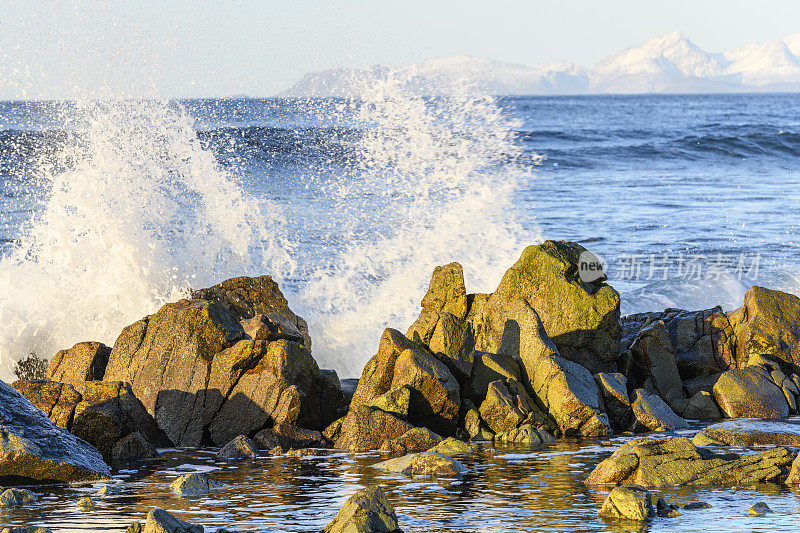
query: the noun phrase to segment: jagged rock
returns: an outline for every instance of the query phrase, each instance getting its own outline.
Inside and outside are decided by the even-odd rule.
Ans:
[[[85,497],[80,499],[76,502],[76,506],[86,511],[91,511],[95,509],[96,506],[95,501],[88,497]]]
[[[736,350],[733,329],[726,315],[720,307],[698,311],[689,311],[678,309],[667,309],[662,312],[644,313],[622,317],[623,338],[621,344],[621,351],[627,353],[638,337],[640,332],[655,323],[662,322],[669,337],[669,342],[681,379],[685,381],[722,372],[738,365],[735,356]],[[626,365],[622,365],[621,371],[630,377],[633,369],[629,367],[632,360],[628,360]],[[642,386],[645,376],[639,376],[639,381],[634,383],[637,388]],[[623,355],[622,359],[629,359]]]
[[[446,365],[434,357],[418,350],[406,349],[398,357],[395,364],[391,388],[397,388],[406,385],[412,389],[408,419],[415,425],[427,427],[436,432],[445,435],[452,434],[456,428],[460,405],[460,388],[458,382]]]
[[[147,514],[145,525],[141,533],[204,533],[203,526],[192,524],[178,519],[166,511],[158,507],[156,507]]]
[[[748,512],[749,516],[763,516],[774,512],[772,510],[765,502],[758,502],[750,508]]]
[[[644,522],[656,517],[656,512],[652,504],[652,496],[644,487],[633,485],[614,488],[603,503],[601,508],[598,512],[598,516],[618,520]]]
[[[690,399],[686,401],[679,414],[684,418],[694,420],[699,420],[708,421],[723,418],[713,398],[712,394],[706,391],[697,391]]]
[[[105,381],[87,381],[85,385],[83,399],[76,407],[71,429],[72,433],[88,442],[97,448],[108,462],[113,462],[112,449],[119,440],[134,432],[138,432],[152,445],[166,445],[168,441],[141,402],[137,399],[128,383]]]
[[[122,493],[122,486],[118,485],[112,485],[104,484],[98,489],[97,494],[101,496],[105,496]]]
[[[270,456],[279,456],[283,455],[284,451],[280,446],[276,446],[268,452],[269,457]]]
[[[116,442],[112,448],[110,455],[112,464],[119,465],[136,460],[157,457],[158,455],[157,450],[153,444],[138,431],[127,435]]]
[[[277,424],[273,427],[262,430],[255,435],[254,440],[256,445],[261,449],[269,450],[277,446],[284,448],[306,448],[310,447],[323,448],[330,446],[321,432],[302,428],[289,424]]]
[[[393,456],[426,451],[436,446],[443,440],[442,437],[426,428],[422,427],[415,427],[398,437],[384,441],[380,448],[383,451],[389,451]]]
[[[594,469],[586,481],[589,485],[624,484],[637,484],[648,488],[687,485],[703,486],[750,485],[762,482],[785,480],[795,456],[795,452],[787,448],[777,447],[756,455],[716,454],[708,449],[695,447],[685,436],[665,439],[634,439],[624,444]]]
[[[735,333],[737,354],[737,360],[746,361],[754,355],[769,355],[779,359],[784,367],[796,370],[800,364],[800,298],[791,294],[755,286],[746,291],[743,306],[730,314],[729,318]]]
[[[498,380],[489,384],[486,398],[479,408],[480,416],[495,433],[508,431],[517,428],[525,419],[528,413],[521,410],[504,381]]]
[[[633,421],[633,413],[631,407],[631,403],[627,393],[626,379],[624,375],[620,373],[596,373],[594,378],[601,392],[608,417],[612,428],[617,431],[621,431],[629,429]]]
[[[468,310],[468,297],[465,290],[463,274],[463,269],[459,263],[449,263],[451,264],[435,267],[429,288],[421,303],[422,311],[419,317],[409,329],[406,335],[409,339],[417,340],[427,345],[432,338],[441,314],[446,313],[451,315],[460,320],[465,320]]]
[[[684,399],[683,385],[678,369],[671,340],[663,320],[659,320],[642,328],[630,349],[634,363],[633,373],[639,373],[640,377],[638,381],[642,384],[647,380],[653,386],[653,391],[671,406],[675,405],[676,400]],[[627,375],[631,375],[630,369]]]
[[[800,446],[800,422],[793,420],[780,421],[768,420],[729,420],[710,425],[699,434],[709,441],[729,446],[747,447],[776,445],[795,446]]]
[[[506,442],[533,445],[545,444],[554,442],[554,437],[546,431],[536,428],[529,424],[526,424],[518,428],[502,433],[498,433],[494,435],[494,440],[500,442]]]
[[[72,385],[68,384],[42,380],[18,380],[11,385],[25,396],[34,406],[45,412],[54,424],[63,428],[70,429],[73,419],[75,408],[82,399],[82,395],[76,391]]]
[[[217,456],[222,459],[230,459],[234,460],[241,459],[253,459],[257,456],[255,443],[244,435],[240,435],[232,440],[218,451]]]
[[[632,410],[638,424],[646,428],[650,431],[667,431],[677,429],[684,429],[689,427],[686,421],[674,413],[667,404],[661,398],[642,389],[637,389],[633,392],[635,396],[632,405]]]
[[[379,449],[384,441],[394,439],[401,436],[414,427],[409,423],[383,411],[374,409],[364,406],[359,406],[349,411],[342,423],[339,436],[335,443],[335,448],[353,451],[365,451]]]
[[[501,347],[503,352],[520,360],[531,389],[543,404],[564,435],[602,436],[608,434],[611,430],[597,383],[587,369],[576,363],[560,357],[556,348],[548,336],[538,315],[524,300],[518,299],[512,308],[516,319],[508,322]]]
[[[790,469],[790,472],[786,480],[786,485],[793,485],[800,484],[800,455],[797,456],[793,462]]]
[[[784,395],[780,388],[771,381],[769,372],[761,366],[748,366],[744,368],[732,369],[724,372],[713,386],[713,394],[716,401],[726,416],[732,418],[786,418],[789,413],[789,408]]]
[[[36,501],[37,497],[33,492],[23,489],[10,488],[3,491],[0,495],[0,508],[14,508],[21,507],[29,503]]]
[[[461,408],[464,415],[463,428],[466,434],[470,438],[472,438],[479,434],[482,428],[482,421],[478,409],[468,400],[466,400],[465,405]]]
[[[69,349],[60,351],[49,361],[46,379],[71,385],[78,391],[83,390],[83,384],[87,381],[102,380],[108,363],[111,348],[99,342],[81,342]]]
[[[195,446],[207,441],[217,445],[223,445],[239,434],[250,434],[272,423],[284,422],[321,430],[336,418],[344,401],[342,393],[329,378],[322,374],[307,348],[293,341],[279,340],[272,342],[247,339],[239,320],[261,314],[280,313],[304,331],[300,319],[289,310],[283,297],[272,280],[266,276],[258,278],[236,278],[194,293],[194,299],[167,304],[156,313],[125,328],[116,342],[103,379],[127,381],[173,443],[182,446]]]
[[[382,395],[368,402],[366,405],[370,407],[382,410],[386,412],[394,414],[404,419],[408,418],[412,390],[407,384],[399,387],[393,388]]]
[[[407,349],[414,349],[419,350],[418,346],[397,330],[387,328],[383,333],[379,343],[378,352],[366,363],[350,405],[350,409],[367,404],[372,400],[386,393],[392,386],[395,364],[400,354]]]
[[[601,279],[588,283],[582,282],[578,275],[578,257],[586,249],[577,244],[561,241],[547,241],[540,245],[526,247],[519,260],[505,273],[498,287],[482,308],[482,316],[473,318],[477,350],[497,353],[508,321],[518,321],[516,300],[522,299],[536,311],[549,335],[565,359],[582,364],[594,373],[610,370],[619,355],[620,331],[619,294]]]
[[[412,476],[429,476],[458,477],[467,473],[468,469],[458,461],[449,456],[431,451],[424,452],[406,455],[402,457],[387,460],[373,465],[376,468],[388,470]]]
[[[262,314],[249,318],[241,320],[240,323],[246,335],[252,340],[262,340],[266,341],[285,340],[296,342],[304,344],[305,340],[304,335],[293,322],[280,313],[271,313],[266,315]]]
[[[339,438],[341,431],[342,424],[345,417],[341,417],[330,424],[322,433],[323,437],[325,437],[328,441],[335,442]]]
[[[324,533],[401,533],[397,523],[397,518],[393,508],[387,499],[382,489],[378,486],[368,486],[358,491],[347,500],[334,518],[324,529]]]
[[[110,471],[99,453],[89,444],[55,425],[44,412],[36,408],[16,390],[4,382],[0,382],[0,477],[10,477],[39,482],[64,482],[101,479],[110,475]]]
[[[478,403],[482,402],[486,398],[490,382],[499,380],[513,379],[521,383],[521,372],[518,364],[513,357],[503,354],[493,354],[485,352],[475,352],[473,370],[472,375],[469,381],[468,391],[468,395]]]
[[[183,496],[190,496],[203,494],[207,494],[215,490],[225,487],[225,484],[212,480],[200,473],[190,473],[179,477],[170,484],[170,489],[174,492]]]
[[[657,502],[656,507],[656,512],[659,517],[667,517],[672,518],[683,515],[677,510],[677,506],[668,504],[664,498],[660,497]]]
[[[472,374],[475,356],[474,351],[474,342],[471,325],[463,319],[450,313],[440,312],[431,337],[427,344],[431,351],[439,355],[440,359],[450,368],[453,373],[463,380],[468,379]]]

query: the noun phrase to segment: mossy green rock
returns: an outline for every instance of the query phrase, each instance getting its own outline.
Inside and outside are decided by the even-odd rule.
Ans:
[[[444,440],[431,449],[430,451],[452,457],[474,453],[472,446],[465,442],[452,437],[449,437]]]
[[[368,402],[367,406],[397,415],[404,419],[408,417],[412,389],[406,385],[391,389],[382,395]]]
[[[358,491],[347,500],[334,518],[324,529],[324,533],[400,533],[395,512],[382,489],[378,486],[368,486]]]
[[[754,286],[747,291],[744,298],[743,306],[729,315],[736,336],[737,360],[746,361],[753,355],[768,355],[778,358],[788,366],[795,367],[800,366],[800,298],[794,295],[775,290]]]
[[[18,380],[11,385],[22,394],[36,407],[46,413],[52,422],[58,426],[70,430],[73,420],[76,407],[82,400],[82,395],[70,384],[41,380]]]
[[[196,525],[178,519],[166,511],[157,506],[148,513],[142,533],[204,533],[204,526]]]
[[[505,274],[496,290],[488,300],[478,321],[482,327],[476,327],[476,349],[497,353],[508,321],[517,319],[511,306],[521,297],[538,313],[548,334],[552,338],[562,357],[581,364],[594,373],[611,370],[619,354],[620,330],[620,301],[618,293],[610,286],[599,280],[585,284],[578,276],[579,255],[587,249],[575,243],[560,241],[547,241],[539,245],[526,247],[519,259]]]
[[[537,445],[551,443],[556,439],[548,432],[542,429],[533,427],[531,424],[526,424],[506,432],[494,434],[494,440],[497,442],[505,442],[532,445]]]
[[[783,421],[755,419],[729,420],[710,425],[698,434],[714,442],[729,446],[747,447],[780,445],[785,446],[800,446],[800,422],[791,419]]]
[[[614,520],[626,521],[643,522],[647,521],[655,517],[656,513],[652,503],[652,496],[644,487],[633,485],[614,488],[603,503],[601,508],[598,512],[598,516]]]
[[[636,439],[624,444],[594,469],[586,481],[588,485],[600,485],[635,484],[650,488],[688,485],[709,486],[751,485],[762,482],[784,482],[789,473],[797,452],[783,447],[776,447],[756,455],[717,454],[708,449],[696,447],[685,436],[663,439]]]
[[[384,461],[373,465],[376,468],[388,470],[412,476],[453,477],[459,477],[467,473],[468,469],[457,460],[443,454],[431,451],[427,451]]]
[[[179,477],[170,484],[170,489],[174,492],[183,496],[192,496],[197,495],[206,494],[224,487],[227,485],[210,479],[202,473],[190,473]]]
[[[358,406],[350,410],[342,422],[338,437],[335,441],[334,448],[358,452],[379,449],[385,441],[400,437],[414,427],[410,423],[384,411],[363,406]]]
[[[367,404],[374,399],[386,393],[392,386],[395,364],[401,353],[408,349],[421,350],[419,346],[397,330],[388,327],[383,333],[379,342],[377,353],[369,359],[365,366],[350,405],[350,409]]]
[[[789,406],[783,392],[771,379],[769,372],[764,368],[758,365],[742,368],[732,369],[723,373],[713,386],[713,394],[717,403],[725,415],[730,418],[786,418],[789,413]]]
[[[433,448],[443,441],[442,437],[426,428],[422,427],[416,427],[409,430],[402,435],[396,438],[386,440],[379,448],[383,451],[388,451],[394,456],[426,451]]]

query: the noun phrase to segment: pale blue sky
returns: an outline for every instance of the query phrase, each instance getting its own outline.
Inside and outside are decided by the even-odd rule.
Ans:
[[[93,91],[143,93],[173,96],[271,95],[289,86],[307,71],[376,63],[402,63],[432,57],[466,54],[528,65],[547,60],[567,60],[589,67],[609,54],[661,34],[682,30],[705,50],[720,51],[754,42],[770,41],[800,31],[800,0],[680,0],[648,1],[636,0],[416,1],[392,2],[380,0],[179,2],[139,1],[108,4],[86,1],[40,3],[0,0],[0,99],[63,97]]]

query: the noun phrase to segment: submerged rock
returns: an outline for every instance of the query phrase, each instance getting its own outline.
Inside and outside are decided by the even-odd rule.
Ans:
[[[166,511],[157,506],[148,513],[142,533],[204,533],[204,526],[196,525],[178,519]]]
[[[33,492],[23,489],[10,488],[3,491],[0,495],[0,508],[14,508],[21,507],[26,504],[36,501],[37,497]]]
[[[793,420],[778,421],[770,420],[751,420],[732,420],[720,422],[706,427],[699,435],[708,441],[730,446],[748,447],[774,445],[800,446],[800,422]]]
[[[768,481],[785,482],[796,454],[793,450],[777,447],[756,455],[717,454],[707,449],[695,447],[685,436],[665,439],[636,439],[624,444],[594,469],[586,481],[588,485],[621,484],[627,483],[640,485],[648,488],[687,485],[708,485],[712,486],[747,485]]]
[[[380,486],[368,486],[358,491],[347,500],[334,518],[324,529],[324,533],[400,533],[395,512]]]
[[[7,528],[0,529],[0,533],[53,533],[50,529],[40,526],[28,525],[30,526],[26,526],[11,528],[5,527]]]
[[[615,487],[610,493],[603,503],[601,508],[598,512],[598,516],[617,520],[643,522],[648,521],[657,515],[653,507],[651,494],[643,487],[635,485],[626,485],[628,486]]]
[[[0,478],[22,479],[37,482],[64,482],[101,479],[110,475],[110,470],[96,449],[84,441],[70,434],[63,428],[56,426],[43,411],[36,408],[16,390],[4,382],[0,382]]]
[[[751,507],[748,512],[749,516],[763,516],[769,514],[773,512],[771,508],[767,504],[763,502],[758,502]]]
[[[438,453],[452,457],[474,453],[474,449],[467,443],[449,436],[448,438],[439,443],[430,450],[435,453]]]
[[[76,502],[76,506],[86,511],[91,511],[95,509],[96,506],[95,501],[88,497],[85,497],[80,499]]]
[[[217,456],[222,459],[229,459],[233,460],[240,459],[253,459],[257,456],[255,443],[244,435],[240,435],[232,440],[218,451]]]
[[[170,489],[174,492],[183,496],[192,496],[196,495],[207,494],[215,490],[225,487],[225,484],[212,480],[200,473],[190,473],[179,477],[170,484]]]
[[[384,469],[412,476],[418,475],[427,476],[459,477],[467,473],[468,469],[458,461],[449,456],[431,451],[427,451],[384,461],[373,465],[375,468]]]

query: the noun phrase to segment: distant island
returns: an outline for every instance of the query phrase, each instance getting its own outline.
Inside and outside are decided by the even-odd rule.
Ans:
[[[750,45],[720,53],[710,53],[703,50],[681,32],[675,32],[619,52],[603,60],[590,69],[569,62],[551,61],[529,66],[471,57],[466,55],[432,59],[406,66],[396,67],[382,65],[310,72],[279,96],[289,97],[351,97],[363,94],[363,90],[390,76],[421,94],[439,95],[456,93],[467,87],[486,93],[502,95],[533,95],[756,92],[800,92],[800,32],[774,42]]]

